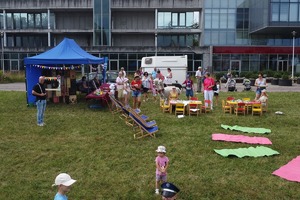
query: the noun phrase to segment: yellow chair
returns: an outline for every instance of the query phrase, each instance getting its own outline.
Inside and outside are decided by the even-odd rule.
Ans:
[[[176,103],[175,108],[175,115],[180,114],[184,115],[185,109],[185,107],[183,103]]]
[[[252,108],[252,105],[251,104],[247,104],[245,105],[246,107],[247,115]],[[242,101],[245,102],[249,102],[252,100],[249,98],[242,98]]]
[[[262,105],[260,103],[256,103],[252,105],[252,115],[257,114],[259,114],[261,117],[263,110],[262,109]]]
[[[225,100],[222,100],[222,109],[224,113],[230,113],[231,109],[230,105],[227,104]]]
[[[246,108],[245,103],[238,103],[234,110],[234,111],[236,115],[240,114],[244,114],[245,116],[246,112]]]
[[[163,113],[168,112],[170,112],[170,103],[169,101],[167,105],[165,100],[160,100],[160,109],[161,109]]]

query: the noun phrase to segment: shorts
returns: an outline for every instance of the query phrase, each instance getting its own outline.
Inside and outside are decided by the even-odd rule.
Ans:
[[[167,180],[167,175],[165,174],[166,175],[162,175],[156,174],[156,181],[158,181],[163,180],[161,181],[166,182]]]
[[[132,97],[140,97],[141,96],[141,92],[139,91],[132,91]]]
[[[214,96],[219,96],[219,93],[215,93],[214,91]]]
[[[125,89],[120,89],[116,90],[118,91],[118,99],[123,98],[124,98],[124,94],[123,91]]]
[[[150,88],[143,88],[143,93],[147,93],[149,89]]]
[[[188,96],[193,97],[194,95],[193,94],[193,90],[192,89],[190,90],[186,90],[186,94],[187,98]]]
[[[259,87],[261,88],[257,88],[256,93],[257,94],[259,94],[260,95],[262,90],[267,88],[263,87]]]

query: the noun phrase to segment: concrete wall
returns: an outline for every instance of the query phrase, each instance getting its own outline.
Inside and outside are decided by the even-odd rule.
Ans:
[[[126,12],[112,12],[112,29],[154,29],[155,27],[155,12],[132,12],[128,11]]]
[[[203,0],[111,0],[111,7],[114,8],[161,8],[159,9],[166,8],[179,8],[183,9],[188,8],[195,9],[202,8],[203,6]]]
[[[131,34],[129,35],[115,35],[111,38],[113,38],[112,44],[113,42],[113,46],[134,46],[153,46],[153,45],[155,42],[155,37],[153,34],[149,35],[145,34]]]
[[[93,29],[93,16],[92,12],[57,12],[59,13],[55,13],[56,23],[56,29],[74,29],[85,30],[89,30]]]
[[[1,0],[1,9],[26,9],[45,8],[93,8],[93,0]]]

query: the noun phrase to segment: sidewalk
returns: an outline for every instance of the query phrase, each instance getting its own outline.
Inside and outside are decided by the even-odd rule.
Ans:
[[[281,86],[268,84],[267,91],[268,92],[300,92],[300,84],[298,84],[294,83],[293,86]],[[26,91],[26,88],[25,83],[9,83],[5,84],[0,84],[0,91]],[[239,92],[243,91],[244,87],[241,82],[236,84],[237,92]],[[222,83],[221,86],[221,91],[223,92],[227,92],[227,88],[225,88],[225,84]],[[253,85],[252,87],[252,91],[255,91],[255,87]],[[196,84],[195,87],[196,89]]]

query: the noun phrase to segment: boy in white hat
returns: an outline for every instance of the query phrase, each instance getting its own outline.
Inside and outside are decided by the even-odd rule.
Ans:
[[[64,173],[60,173],[55,179],[55,183],[52,185],[58,187],[58,191],[55,196],[54,199],[55,200],[68,200],[66,193],[70,191],[71,187],[72,184],[76,182],[76,180],[72,179],[69,174]]]
[[[156,151],[158,155],[155,160],[156,164],[156,187],[155,194],[159,194],[159,184],[161,180],[163,183],[167,181],[167,169],[169,164],[169,160],[167,156],[165,156],[166,152],[166,148],[163,146],[158,146],[157,150]]]

